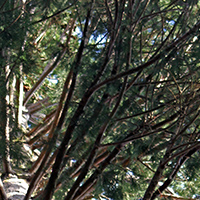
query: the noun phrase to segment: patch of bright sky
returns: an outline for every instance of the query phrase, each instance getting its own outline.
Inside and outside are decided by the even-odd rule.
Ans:
[[[78,27],[77,26],[75,30],[75,34],[76,34],[78,38],[82,38],[82,32],[80,28]]]
[[[53,84],[57,84],[58,82],[58,80],[54,74],[52,78],[47,78],[47,80]],[[51,77],[51,76],[50,75],[50,77]]]
[[[93,43],[91,42],[94,41],[97,43],[101,44],[101,45],[105,43],[106,41],[106,35],[101,34],[96,37],[96,38],[92,35],[90,38],[89,43]]]
[[[171,25],[171,26],[175,24],[175,21],[173,20],[167,21],[169,20],[165,21],[170,25]]]
[[[98,35],[98,36],[95,40],[95,38],[92,34],[89,40],[89,43],[92,43],[94,41],[97,43],[101,44],[101,45],[105,43],[106,41],[106,35],[100,34],[102,35]],[[75,33],[79,39],[79,43],[81,40],[82,36],[82,32],[80,28],[78,27],[76,27],[75,32]]]
[[[57,84],[58,82],[58,80],[57,79],[53,79],[47,78],[48,81],[54,84]]]
[[[147,31],[148,32],[150,33],[152,30],[152,28],[148,28]]]

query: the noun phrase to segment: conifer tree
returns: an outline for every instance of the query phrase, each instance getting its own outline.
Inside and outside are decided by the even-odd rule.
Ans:
[[[196,0],[155,0],[103,0],[65,1],[43,0],[38,1],[32,0],[8,1],[0,1],[0,139],[0,166],[1,170],[0,189],[0,199],[30,199],[43,200],[58,199],[71,200],[104,199],[124,200],[137,199],[149,200],[158,199],[197,199],[199,195],[200,182],[199,175],[200,171],[199,166],[200,133],[199,128],[200,116],[200,86],[199,78],[200,74],[199,52],[200,38],[200,3]]]

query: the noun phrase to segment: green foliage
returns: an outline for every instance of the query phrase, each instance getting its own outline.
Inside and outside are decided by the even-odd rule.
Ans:
[[[161,183],[165,182],[171,175],[175,179],[167,186],[174,190],[174,195],[179,195],[183,198],[198,195],[199,181],[199,118],[199,74],[199,46],[200,42],[199,29],[199,2],[195,0],[177,1],[164,0],[148,1],[119,1],[88,1],[35,0],[29,1],[24,4],[20,1],[11,1],[0,2],[0,60],[2,68],[0,70],[0,108],[1,118],[6,120],[0,122],[0,137],[5,140],[6,133],[5,126],[9,123],[9,148],[12,167],[23,173],[23,168],[31,168],[32,160],[22,146],[25,142],[37,159],[49,148],[49,156],[41,172],[41,178],[35,193],[38,194],[45,189],[51,176],[58,170],[58,189],[54,195],[54,199],[64,199],[75,187],[75,195],[86,195],[80,199],[88,198],[121,200],[126,199],[139,199],[146,195],[149,186],[151,195],[155,194]],[[24,87],[23,91],[24,99],[30,94],[30,99],[23,106],[23,113],[27,112],[29,116],[28,123],[29,127],[19,130],[18,118],[20,103],[20,91],[19,86],[23,81]],[[41,77],[49,67],[53,67],[50,73],[39,83]],[[0,140],[0,151],[6,155],[6,145]],[[52,168],[60,159],[62,163],[56,169]],[[31,177],[37,176],[38,165]],[[154,176],[158,170],[162,171],[158,177]],[[176,167],[181,169],[174,174]],[[182,159],[187,158],[186,162],[181,163]],[[169,195],[166,189],[163,194]],[[69,83],[64,87],[66,79]],[[62,156],[61,149],[66,153]]]

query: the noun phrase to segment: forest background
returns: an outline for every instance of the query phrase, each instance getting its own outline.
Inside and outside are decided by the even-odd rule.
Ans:
[[[0,183],[0,193],[1,199],[41,199],[45,200],[56,199],[74,200],[99,199],[105,200],[140,199],[146,200],[161,199],[198,199],[200,195],[200,161],[199,157],[200,139],[200,6],[199,0],[84,0],[80,1],[62,0],[1,0],[0,5],[0,159],[1,178]]]

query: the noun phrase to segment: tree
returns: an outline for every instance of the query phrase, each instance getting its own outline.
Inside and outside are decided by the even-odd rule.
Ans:
[[[111,1],[107,0],[61,1],[10,1],[6,0],[0,3],[0,16],[1,20],[0,31],[0,56],[1,61],[0,78],[0,100],[1,170],[0,191],[1,199],[63,199],[67,200],[106,199],[137,199],[152,200],[156,198],[193,199],[197,198],[200,181],[199,176],[199,124],[200,120],[199,101],[200,90],[199,85],[199,49],[200,39],[199,2],[195,0],[157,1],[146,0],[142,1],[120,0]],[[20,188],[25,187],[23,191],[19,192],[16,185]],[[13,192],[7,192],[12,186]]]

